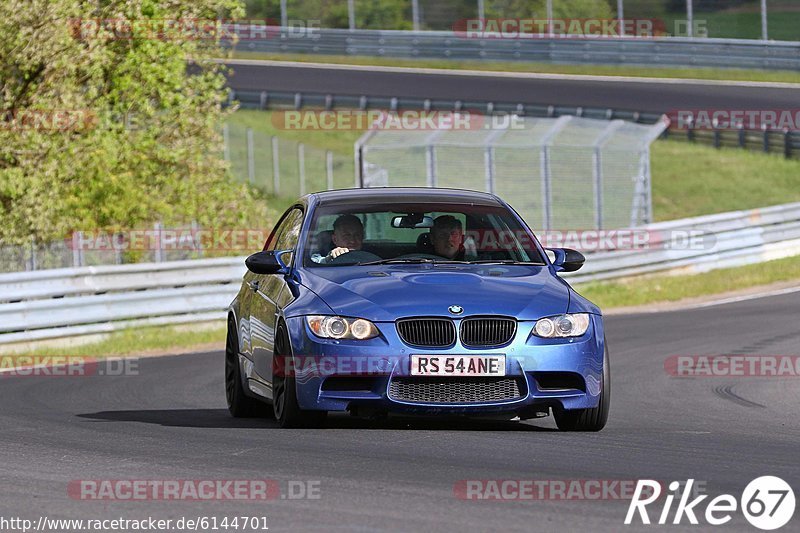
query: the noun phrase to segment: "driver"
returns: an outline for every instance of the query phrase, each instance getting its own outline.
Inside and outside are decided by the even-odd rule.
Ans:
[[[435,254],[446,258],[450,260],[463,261],[465,257],[464,238],[462,223],[458,219],[451,215],[441,215],[435,219],[430,232],[431,240]]]
[[[362,222],[357,216],[350,214],[338,216],[333,225],[332,241],[335,247],[325,257],[318,254],[313,254],[311,259],[317,263],[328,263],[343,254],[353,251],[357,251],[361,249],[364,236],[364,231]]]

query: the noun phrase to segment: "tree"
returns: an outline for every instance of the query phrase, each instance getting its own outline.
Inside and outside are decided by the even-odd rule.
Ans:
[[[244,14],[237,0],[0,0],[0,119],[0,242],[21,243],[32,237],[44,241],[63,237],[74,230],[110,227],[137,228],[160,219],[166,226],[195,220],[205,227],[229,227],[257,219],[261,212],[249,188],[232,183],[222,153],[220,126],[229,110],[223,108],[226,97],[222,67],[210,59],[218,53],[212,25],[205,21]]]

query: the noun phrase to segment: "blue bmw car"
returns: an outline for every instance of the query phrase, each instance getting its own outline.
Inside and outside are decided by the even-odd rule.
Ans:
[[[577,293],[557,273],[580,269],[585,257],[571,249],[544,249],[523,220],[507,203],[493,194],[451,189],[411,188],[333,190],[304,196],[283,214],[261,251],[248,257],[242,287],[229,308],[225,366],[226,401],[233,417],[273,415],[282,427],[308,427],[323,424],[328,411],[347,411],[357,416],[383,416],[393,413],[438,416],[506,417],[521,420],[552,415],[561,430],[598,431],[607,423],[610,398],[610,372],[601,311]]]

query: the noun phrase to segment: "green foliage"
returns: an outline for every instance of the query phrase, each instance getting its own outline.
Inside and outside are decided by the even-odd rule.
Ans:
[[[547,15],[546,10],[546,0],[495,0],[487,2],[486,13],[488,18],[534,18],[545,19]],[[553,18],[613,18],[613,14],[607,0],[561,0],[553,2]]]
[[[356,27],[362,29],[412,29],[412,0],[355,0]],[[419,0],[421,29],[438,30],[449,30],[460,20],[477,17],[477,0]],[[331,28],[349,28],[347,0],[287,0],[287,15],[289,19],[317,19],[322,27]],[[546,18],[545,0],[486,0],[486,18]],[[607,0],[560,0],[554,3],[554,18],[609,18],[613,16]],[[247,16],[280,20],[280,0],[246,0]]]
[[[215,39],[185,38],[184,34],[159,35],[152,31],[140,31],[125,39],[102,24],[82,33],[92,20],[140,21],[211,20],[221,16],[239,17],[242,13],[238,0],[0,0],[0,123],[0,241],[19,244],[32,236],[41,241],[61,238],[72,230],[105,227],[144,227],[158,219],[168,226],[195,220],[205,227],[231,227],[256,219],[263,212],[246,186],[233,184],[222,157],[220,126],[228,112],[221,107],[226,97],[222,68],[210,59],[220,54]],[[58,112],[77,120],[61,130],[53,127]],[[187,72],[188,59],[192,58],[194,74]],[[38,125],[31,124],[31,116],[41,119]]]
[[[363,29],[411,29],[411,3],[407,0],[356,0],[356,27]],[[349,28],[348,9],[346,0],[289,0],[287,4],[287,17],[291,20],[319,20],[321,27],[332,28]],[[247,17],[280,21],[280,0],[245,0]]]

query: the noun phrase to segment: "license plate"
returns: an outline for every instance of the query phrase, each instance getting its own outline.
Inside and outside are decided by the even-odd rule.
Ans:
[[[505,355],[478,356],[440,355],[411,355],[411,375],[416,376],[506,376]]]

